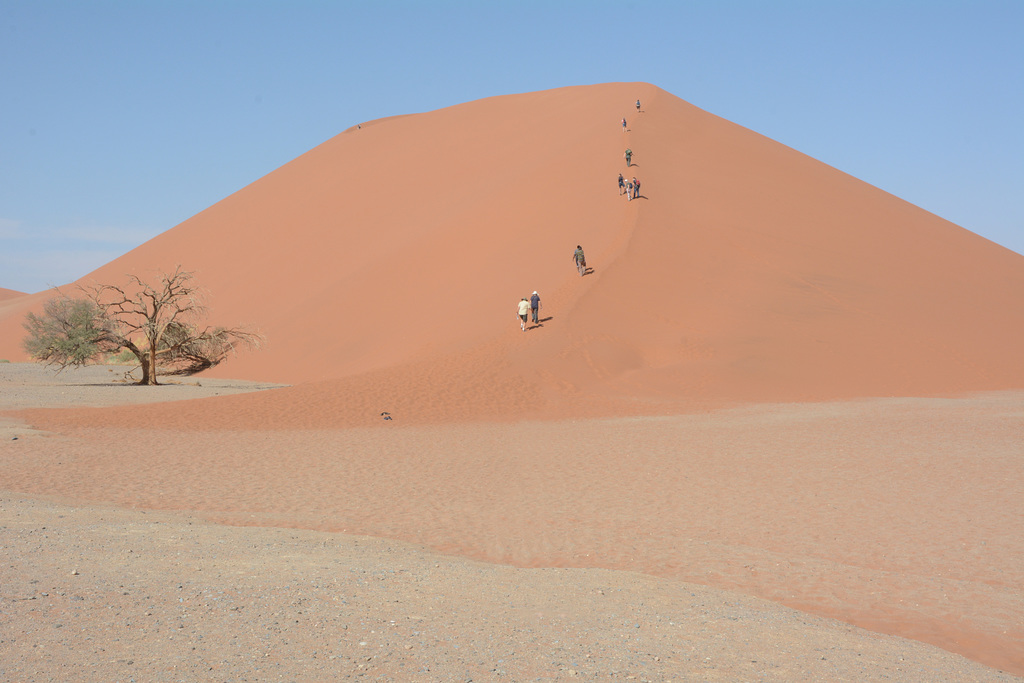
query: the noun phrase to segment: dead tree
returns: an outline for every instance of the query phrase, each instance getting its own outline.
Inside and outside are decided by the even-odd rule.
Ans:
[[[258,348],[262,342],[262,335],[240,328],[198,327],[206,313],[201,290],[193,284],[194,274],[178,266],[172,274],[162,274],[158,285],[154,286],[131,274],[127,286],[99,285],[78,288],[84,296],[77,298],[69,297],[58,290],[58,296],[46,302],[41,317],[29,312],[25,325],[28,335],[23,343],[31,357],[62,369],[94,362],[101,356],[127,349],[137,358],[143,372],[139,384],[156,385],[158,374],[190,374],[216,365],[240,346]]]

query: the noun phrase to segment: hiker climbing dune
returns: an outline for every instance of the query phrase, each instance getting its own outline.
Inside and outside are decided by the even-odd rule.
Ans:
[[[573,256],[574,262],[575,262],[580,276],[582,277],[585,273],[587,268],[584,252],[581,246],[578,244]]]
[[[542,307],[541,301],[537,291],[534,291],[530,298],[530,305],[532,317],[532,321],[534,325],[540,325],[539,312]]]
[[[529,299],[524,297],[518,304],[517,309],[517,315],[520,320],[521,328],[525,333],[531,308]]]

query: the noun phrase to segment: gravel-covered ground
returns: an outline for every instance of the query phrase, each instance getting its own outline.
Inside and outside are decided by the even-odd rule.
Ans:
[[[94,365],[78,368],[69,368],[62,371],[36,363],[0,363],[0,409],[7,410],[35,407],[97,407],[138,403],[153,403],[249,392],[282,386],[267,383],[193,376],[176,376],[158,377],[161,386],[141,386],[134,383],[139,376],[137,366],[109,365]]]
[[[880,635],[738,594],[630,573],[593,569],[519,569],[436,555],[416,547],[372,538],[298,530],[224,527],[182,515],[63,505],[9,494],[0,497],[0,680],[24,682],[103,681],[553,681],[1008,681],[1016,679],[939,649],[901,638]]]

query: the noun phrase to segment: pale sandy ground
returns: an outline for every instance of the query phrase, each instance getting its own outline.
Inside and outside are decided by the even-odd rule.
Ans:
[[[405,426],[399,423],[345,430],[181,430],[150,425],[92,428],[61,417],[65,411],[32,411],[33,431],[10,412],[0,448],[0,679],[13,681],[374,680],[412,681],[585,680],[862,681],[1016,680],[992,667],[1024,673],[1024,393],[1003,392],[964,398],[896,399],[750,407],[692,415],[543,422]],[[1,377],[0,408],[90,403],[80,387],[60,389],[35,366],[0,364]],[[144,400],[165,390],[216,393],[227,387],[204,386],[151,388],[115,387],[127,401]],[[915,640],[869,632],[826,616],[939,645],[966,658]]]

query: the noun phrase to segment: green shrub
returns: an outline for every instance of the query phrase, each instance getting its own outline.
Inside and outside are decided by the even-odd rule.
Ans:
[[[134,353],[128,349],[122,349],[119,353],[109,356],[107,360],[107,364],[126,365],[138,363],[138,359]]]

